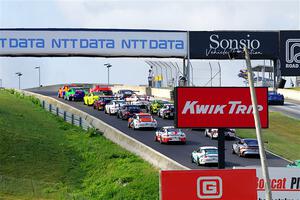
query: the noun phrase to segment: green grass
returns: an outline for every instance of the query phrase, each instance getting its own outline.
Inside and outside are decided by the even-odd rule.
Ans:
[[[267,149],[275,153],[288,159],[293,160],[300,159],[300,120],[293,119],[285,116],[277,112],[270,112],[269,115],[270,119],[269,124],[269,128],[262,131],[264,141],[267,141],[266,145]],[[244,138],[256,138],[255,129],[240,129],[236,131],[238,136]]]
[[[91,137],[92,134],[90,134],[77,127],[72,126],[64,122],[59,118],[43,110],[35,99],[16,94],[10,94],[14,92],[0,90],[0,199],[89,199],[105,200],[112,199],[140,199],[147,200],[158,199],[158,170],[154,168],[146,162],[99,135]]]
[[[300,87],[296,87],[292,88],[286,88],[289,89],[299,91],[300,91]]]

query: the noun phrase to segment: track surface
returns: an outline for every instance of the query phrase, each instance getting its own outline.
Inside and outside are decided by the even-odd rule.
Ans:
[[[287,100],[289,101],[285,101],[285,105],[283,106],[269,106],[271,112],[272,111],[280,112],[285,115],[296,119],[300,119],[300,102],[293,101],[291,100]]]
[[[110,125],[150,147],[183,165],[192,169],[207,168],[217,168],[213,166],[202,166],[200,167],[193,163],[191,163],[191,152],[201,146],[217,146],[217,140],[211,140],[203,135],[205,134],[200,131],[184,130],[187,136],[187,141],[186,145],[174,144],[161,144],[154,141],[155,132],[152,130],[132,130],[127,127],[127,121],[119,119],[115,116],[110,116],[103,113],[105,112],[95,110],[91,107],[84,105],[83,106],[83,102],[74,102],[66,101],[62,99],[56,97],[57,92],[47,91],[34,91],[34,92],[45,95],[50,96],[58,100],[68,104],[89,114],[100,119]],[[250,158],[245,158],[232,154],[231,148],[234,141],[225,141],[225,152],[226,168],[231,168],[234,166],[260,166],[260,161],[258,157]],[[274,167],[285,167],[288,163],[288,162],[280,158],[269,153],[267,153],[268,165]],[[168,120],[159,118],[155,116],[155,117],[158,122],[158,127],[173,125],[173,120]]]

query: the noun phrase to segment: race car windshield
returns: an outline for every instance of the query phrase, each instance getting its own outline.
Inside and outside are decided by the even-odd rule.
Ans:
[[[144,115],[146,116],[139,116],[140,118],[147,119],[152,119],[152,116]]]
[[[217,149],[206,149],[205,152],[206,155],[218,154],[218,153]]]
[[[167,132],[178,132],[180,131],[174,128],[169,128],[168,127]]]
[[[258,146],[258,144],[257,140],[245,140],[245,143],[250,146]]]
[[[92,94],[97,95],[102,95],[104,93],[100,92],[95,92]]]
[[[102,91],[104,95],[113,95],[113,92],[110,90],[106,90],[108,91]]]
[[[141,107],[137,106],[130,106],[129,105],[128,110],[137,110]]]

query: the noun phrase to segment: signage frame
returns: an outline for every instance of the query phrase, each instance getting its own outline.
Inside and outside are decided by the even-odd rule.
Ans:
[[[279,49],[280,55],[279,53],[281,75],[284,76],[300,76],[300,60],[296,59],[298,58],[294,56],[297,55],[297,53],[294,53],[294,49],[298,48],[298,54],[300,53],[300,31],[298,30],[286,30],[284,31],[280,31],[279,34]],[[293,49],[293,53],[294,57],[292,60],[290,57],[288,61],[287,58],[290,54]],[[285,67],[288,65],[292,66],[289,68]],[[294,66],[299,66],[296,68],[292,67]],[[296,46],[294,45],[297,44]]]
[[[251,102],[250,90],[249,87],[194,87],[185,86],[181,87],[176,87],[175,90],[175,102],[174,100],[175,108],[175,113],[176,111],[174,122],[174,126],[178,128],[192,128],[197,129],[212,128],[216,128],[220,129],[225,128],[229,128],[248,129],[255,129],[254,116],[253,117],[253,125],[251,126],[232,126],[225,124],[227,125],[221,126],[191,126],[179,126],[178,123],[178,89],[183,88],[188,88],[215,89],[240,89],[249,90],[249,105],[252,105]],[[262,124],[262,128],[265,129],[269,128],[269,117],[268,98],[268,87],[255,87],[257,94],[257,89],[260,90],[265,90],[265,94],[266,100],[265,98],[264,106],[267,108],[265,109],[266,115],[265,124],[261,123]],[[260,118],[260,119],[262,123],[262,118]]]

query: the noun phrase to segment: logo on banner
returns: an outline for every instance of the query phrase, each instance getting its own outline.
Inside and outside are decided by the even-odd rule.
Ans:
[[[197,194],[198,198],[203,199],[220,199],[222,196],[222,179],[218,176],[206,176],[202,177],[199,177],[197,180]]]
[[[242,53],[243,52],[243,48],[245,47],[249,50],[249,54],[261,54],[263,53],[257,50],[261,47],[261,44],[259,40],[255,39],[251,39],[251,38],[250,34],[247,34],[245,38],[239,39],[230,39],[222,38],[217,34],[211,34],[209,38],[210,40],[209,49],[206,49],[206,56],[213,55],[226,55],[230,52]]]
[[[300,60],[300,39],[287,39],[286,42],[286,59],[287,65],[286,63],[286,68],[299,68]]]

